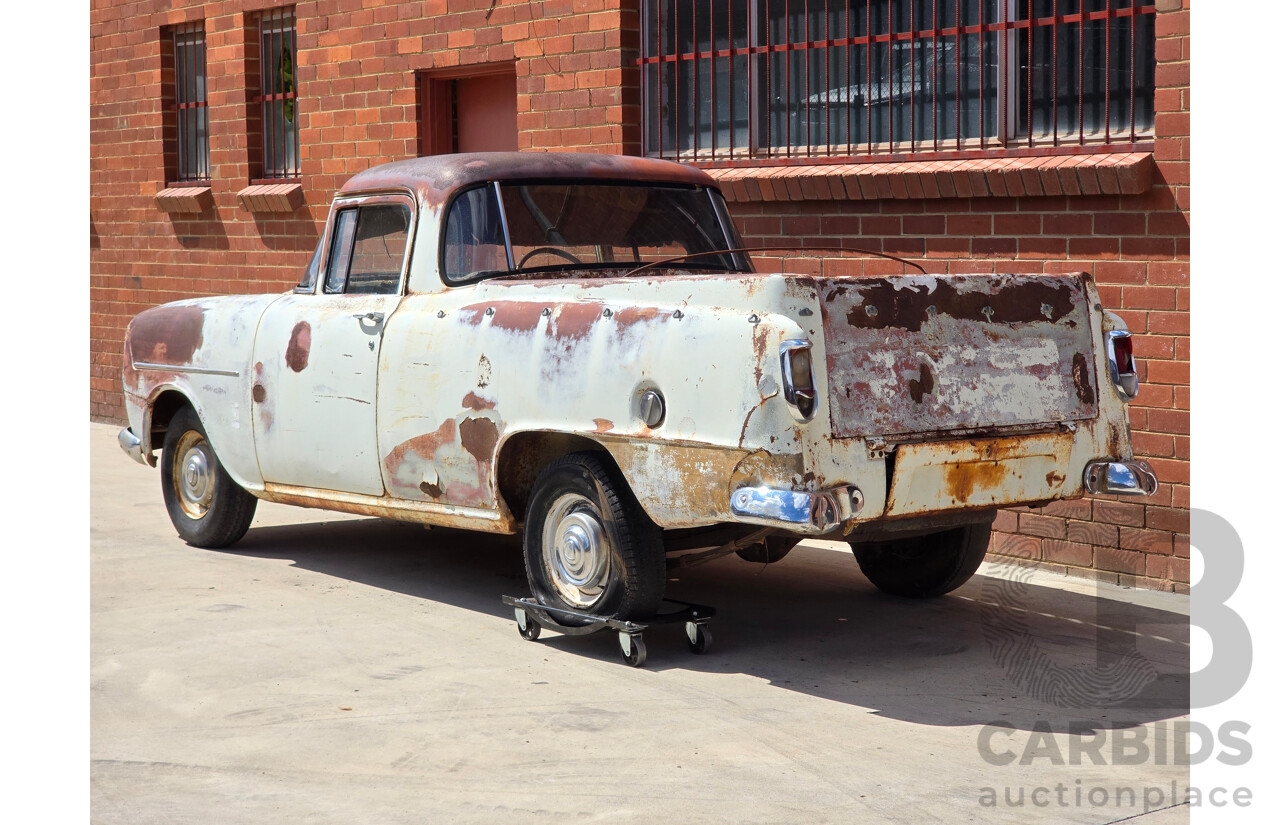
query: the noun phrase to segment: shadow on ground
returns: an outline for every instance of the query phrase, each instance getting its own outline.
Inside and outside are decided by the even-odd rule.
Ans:
[[[1050,720],[1057,730],[1067,723],[1094,729],[1122,728],[1187,714],[1189,705],[1189,627],[1184,615],[1021,581],[979,576],[949,596],[923,602],[879,594],[862,576],[850,554],[801,545],[780,563],[766,566],[731,557],[673,573],[668,596],[716,606],[713,649],[706,657],[688,654],[679,625],[647,631],[648,670],[676,668],[714,673],[743,673],[787,689],[858,706],[887,717],[931,725],[999,724],[1026,730]],[[518,539],[368,519],[256,528],[227,553],[292,561],[299,568],[507,619],[512,615],[500,596],[528,594]],[[618,661],[617,645],[611,633],[565,638],[549,631],[537,642],[573,655]],[[511,644],[528,644],[519,638],[512,621]]]

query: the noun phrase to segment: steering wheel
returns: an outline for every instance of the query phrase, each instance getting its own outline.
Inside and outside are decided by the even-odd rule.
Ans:
[[[574,264],[579,264],[583,263],[582,261],[567,251],[554,247],[546,246],[542,246],[529,250],[520,260],[517,265],[517,269],[522,269],[527,261],[536,255],[546,253],[558,256],[563,258]]]

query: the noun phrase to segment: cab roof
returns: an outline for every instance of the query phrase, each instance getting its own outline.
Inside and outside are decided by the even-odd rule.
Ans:
[[[712,178],[699,169],[664,160],[626,156],[560,152],[494,152],[438,155],[378,165],[355,175],[341,187],[339,194],[346,195],[366,192],[408,189],[415,192],[424,207],[443,203],[456,191],[478,183],[535,179],[559,179],[617,181],[634,181],[688,185],[717,186]]]

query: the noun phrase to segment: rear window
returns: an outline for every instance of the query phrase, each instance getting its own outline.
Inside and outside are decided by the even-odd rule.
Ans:
[[[692,187],[563,182],[522,182],[484,186],[466,191],[454,199],[449,211],[443,243],[443,269],[445,282],[457,284],[514,272],[550,272],[561,270],[631,269],[643,264],[679,256],[697,255],[680,263],[681,268],[744,272],[749,265],[741,254],[707,254],[741,246],[735,232],[722,226],[714,190]]]

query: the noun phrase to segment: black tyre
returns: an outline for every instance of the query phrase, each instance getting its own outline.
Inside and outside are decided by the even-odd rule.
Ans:
[[[862,572],[878,589],[891,594],[914,598],[929,598],[939,596],[958,588],[973,576],[985,556],[990,539],[991,523],[978,523],[922,536],[885,541],[853,543],[852,548]]]
[[[660,530],[649,520],[615,469],[607,461],[591,453],[573,453],[559,459],[541,471],[528,504],[524,535],[524,557],[529,584],[534,595],[545,605],[582,611],[597,616],[630,619],[644,618],[655,613],[665,592],[666,567]]]
[[[777,535],[779,536],[767,536],[762,542],[737,550],[737,555],[745,561],[756,563],[776,563],[786,556],[800,541],[800,537]]]
[[[203,548],[217,548],[229,546],[242,538],[253,520],[257,499],[237,485],[222,467],[194,410],[188,406],[179,410],[170,420],[164,441],[161,462],[162,491],[168,514],[180,537],[189,544]]]

